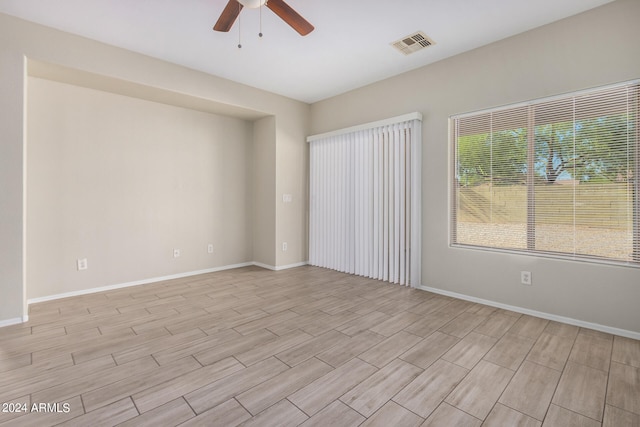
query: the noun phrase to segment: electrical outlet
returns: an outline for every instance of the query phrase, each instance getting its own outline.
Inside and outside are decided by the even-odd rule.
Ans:
[[[288,247],[287,242],[283,242],[282,245],[282,251],[287,251]]]
[[[88,267],[87,259],[85,258],[81,259],[77,259],[77,269],[78,271],[82,270],[86,270]]]
[[[180,249],[174,249],[173,252],[173,257],[175,258],[180,257]]]
[[[283,194],[283,202],[286,203],[291,203],[292,201],[292,195],[290,194]]]
[[[521,271],[521,284],[526,285],[532,285],[532,273],[528,271]]]
[[[209,254],[213,253],[214,249],[214,248],[213,244],[208,244],[207,250]]]

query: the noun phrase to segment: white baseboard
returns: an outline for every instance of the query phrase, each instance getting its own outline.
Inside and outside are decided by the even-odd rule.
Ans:
[[[273,266],[261,263],[255,262],[254,261],[253,265],[263,268],[268,269],[273,271],[277,271],[289,269],[308,265],[308,261],[304,261],[304,262],[281,266]]]
[[[89,294],[99,292],[113,290],[163,281],[182,278],[243,267],[252,266],[257,266],[271,270],[276,271],[307,265],[309,262],[304,262],[282,266],[270,266],[265,264],[254,262],[243,263],[230,265],[195,271],[182,273],[166,276],[152,278],[112,285],[75,291],[36,298],[28,299],[27,303],[30,304],[60,299],[70,297]]]
[[[22,318],[20,317],[11,319],[1,320],[0,323],[0,327],[10,326],[13,325],[22,323],[27,321],[28,320],[28,316],[23,316]]]
[[[274,271],[276,271],[276,267],[274,266],[269,265],[257,262],[253,262],[253,265],[261,268],[268,269]]]
[[[418,286],[417,288],[426,291],[468,301],[504,309],[545,319],[555,321],[608,333],[633,339],[640,340],[640,332],[633,331],[611,327],[594,323],[579,320],[567,317],[552,314],[510,305],[457,293],[429,287],[425,286]]]
[[[163,281],[188,277],[203,274],[226,270],[255,265],[251,262],[236,264],[189,272],[182,273],[166,276],[146,279],[124,283],[95,288],[87,289],[48,296],[28,299],[28,304],[48,301],[75,296],[84,295],[99,292],[113,290],[122,288],[147,284]]]

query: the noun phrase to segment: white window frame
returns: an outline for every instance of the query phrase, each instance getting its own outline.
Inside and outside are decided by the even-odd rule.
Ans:
[[[493,108],[453,115],[449,117],[449,132],[448,139],[449,143],[448,200],[448,233],[449,247],[457,249],[487,251],[547,258],[621,266],[636,268],[640,268],[640,105],[637,106],[636,127],[636,140],[635,158],[636,166],[633,187],[636,195],[632,203],[633,215],[633,229],[632,233],[633,241],[633,255],[631,261],[611,259],[603,257],[570,253],[547,252],[530,248],[524,249],[518,249],[473,245],[454,241],[456,230],[456,200],[457,146],[455,124],[457,119],[541,104],[552,101],[577,97],[599,91],[624,87],[640,87],[640,78],[629,81],[572,92],[550,97],[541,98],[519,103],[511,104]],[[532,207],[529,203],[531,196],[527,196],[527,213],[528,221],[531,221],[530,215]],[[526,187],[533,186],[529,181]],[[640,104],[640,99],[636,102]]]

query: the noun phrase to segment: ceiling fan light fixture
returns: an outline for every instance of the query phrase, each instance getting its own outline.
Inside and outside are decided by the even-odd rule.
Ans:
[[[264,5],[265,4],[267,0],[236,0],[245,7],[254,9]]]

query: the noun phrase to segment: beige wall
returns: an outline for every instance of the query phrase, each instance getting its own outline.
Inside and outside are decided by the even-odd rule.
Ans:
[[[255,121],[253,129],[254,137],[253,177],[254,183],[253,188],[254,202],[253,206],[254,220],[253,261],[270,266],[276,266],[276,255],[275,251],[276,241],[276,207],[277,202],[276,189],[276,136],[275,132],[276,128],[275,117],[268,117]]]
[[[27,76],[27,60],[54,65],[60,69],[79,70],[80,80],[67,82],[83,86],[92,85],[84,77],[92,74],[116,83],[114,92],[127,94],[129,90],[144,93],[144,98],[188,107],[193,104],[195,110],[214,110],[219,114],[259,117],[275,116],[273,131],[275,153],[268,153],[274,159],[295,140],[305,149],[309,120],[309,106],[301,102],[124,50],[0,14],[0,131],[0,295],[0,323],[13,322],[27,314],[25,308],[25,271],[25,251],[27,247],[24,240],[26,210],[24,189],[26,154],[24,129],[27,117],[25,113],[27,95],[24,90]],[[275,163],[269,177],[265,177],[265,194],[272,194],[276,199],[263,204],[265,215],[276,218],[277,186],[290,182],[305,182],[307,165],[290,165],[288,161],[298,161],[298,156],[291,158],[285,155]],[[274,219],[272,229],[259,236],[259,240],[273,251],[263,258],[280,262],[275,252],[284,230],[277,227]],[[151,278],[160,276],[169,270],[160,265],[144,270],[134,263],[127,261],[127,277],[137,277],[143,273]],[[286,225],[287,231],[293,234],[293,240],[306,241],[306,230],[298,221]],[[244,241],[245,248],[231,251],[227,260],[241,259],[239,253],[253,253],[253,234],[250,242]],[[75,259],[81,248],[66,247],[60,251]],[[184,265],[180,272],[188,272],[205,264],[195,260],[193,265]],[[249,212],[256,212],[253,195],[244,202]],[[293,216],[304,217],[305,208],[301,204],[292,208],[299,210]],[[294,194],[294,198],[306,199],[306,188],[297,187],[303,194]],[[89,270],[98,266],[91,255],[86,255],[89,259]],[[285,261],[291,263],[305,262],[305,257]],[[224,261],[221,258],[210,262],[211,268]],[[66,264],[54,266],[59,270],[69,268]],[[245,178],[253,182],[253,175],[249,172]],[[120,284],[105,281],[104,285]],[[247,192],[238,198],[248,197]],[[252,232],[257,230],[251,223]],[[151,94],[155,89],[160,94]],[[76,282],[72,287],[81,286]]]
[[[252,261],[251,173],[252,147],[252,126],[249,122],[51,81],[30,77],[28,81],[27,126],[27,297],[31,299],[92,288],[248,262]],[[76,266],[77,258],[87,258],[89,269],[78,273]],[[215,245],[213,255],[207,252],[208,243]],[[172,249],[180,249],[181,257],[174,258]]]
[[[306,136],[299,133],[292,133],[287,130],[293,128],[290,126],[279,129],[277,136],[278,144],[276,163],[276,175],[277,179],[276,192],[276,230],[277,234],[276,243],[276,266],[288,266],[297,264],[302,260],[308,260],[308,233],[307,228],[308,206],[308,182],[307,178],[308,162],[308,143],[300,144],[300,140],[306,140]],[[278,120],[308,121],[308,116],[297,115],[292,117],[278,118]],[[291,194],[291,202],[285,203],[283,199],[283,194]],[[282,242],[287,242],[288,251],[282,251]],[[303,234],[297,231],[304,230]]]
[[[25,307],[24,295],[23,250],[23,160],[23,75],[24,61],[20,53],[3,46],[0,50],[0,205],[0,295],[0,322],[15,319],[23,316]],[[5,38],[3,34],[0,38],[0,45]],[[0,32],[4,28],[0,22]]]
[[[605,6],[434,64],[312,105],[312,134],[319,133],[415,111],[423,112],[423,238],[422,285],[532,310],[640,333],[640,269],[555,260],[493,252],[450,248],[448,234],[448,196],[449,162],[448,117],[454,114],[497,106],[640,77],[640,57],[638,53],[640,2],[636,0],[620,0]],[[521,270],[533,271],[533,287],[525,287],[519,284]]]

